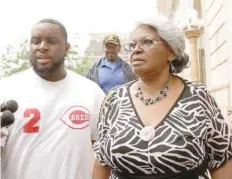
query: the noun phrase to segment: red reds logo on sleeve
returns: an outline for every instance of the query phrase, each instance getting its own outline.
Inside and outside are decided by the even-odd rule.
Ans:
[[[74,106],[70,108],[69,108],[63,115],[60,120],[66,124],[69,127],[73,129],[83,129],[89,126],[91,117],[89,110],[84,107],[80,106]]]

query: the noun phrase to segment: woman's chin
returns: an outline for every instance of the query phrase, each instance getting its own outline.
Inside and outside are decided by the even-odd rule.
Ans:
[[[140,65],[138,66],[132,66],[132,68],[133,72],[137,75],[147,73],[148,69],[148,67],[147,69],[145,65]]]

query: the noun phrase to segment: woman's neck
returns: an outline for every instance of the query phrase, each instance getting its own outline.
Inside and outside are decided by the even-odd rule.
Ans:
[[[155,95],[165,88],[168,84],[171,76],[171,74],[167,73],[162,73],[162,74],[147,78],[141,78],[139,79],[138,84],[142,91],[146,94],[150,96],[154,96]]]

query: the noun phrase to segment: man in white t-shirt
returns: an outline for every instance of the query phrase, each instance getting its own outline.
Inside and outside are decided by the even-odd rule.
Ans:
[[[19,108],[15,114],[15,123],[7,129],[9,134],[5,145],[2,152],[1,174],[3,179],[90,179],[92,175],[93,156],[91,139],[93,142],[97,137],[96,126],[99,110],[104,97],[104,93],[98,85],[88,79],[68,70],[64,66],[64,59],[69,49],[69,45],[67,42],[67,33],[65,28],[60,22],[50,19],[45,19],[38,22],[33,28],[31,32],[30,49],[30,61],[33,68],[12,76],[0,81],[0,101],[4,101],[12,99],[18,102]]]

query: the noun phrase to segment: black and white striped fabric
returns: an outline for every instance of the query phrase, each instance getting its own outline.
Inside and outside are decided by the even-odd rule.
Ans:
[[[155,136],[151,141],[147,142],[142,140],[139,135],[141,130],[144,126],[135,109],[130,95],[129,88],[133,82],[127,84],[114,89],[110,91],[102,105],[98,123],[99,137],[94,146],[96,154],[102,165],[107,166],[118,172],[128,173],[128,175],[139,174],[159,176],[166,174],[180,174],[188,170],[192,170],[203,165],[203,162],[206,162],[206,168],[211,169],[217,168],[221,166],[230,159],[232,158],[232,137],[230,129],[228,125],[225,121],[213,97],[210,95],[205,86],[183,80],[185,84],[184,89],[173,107],[162,121],[155,128]],[[197,179],[209,179],[207,171],[199,173]],[[121,179],[112,173],[111,179]]]

